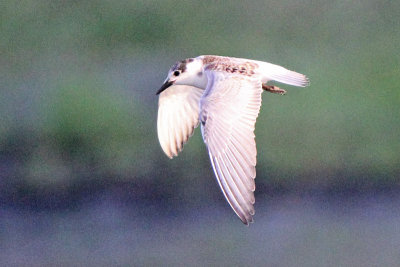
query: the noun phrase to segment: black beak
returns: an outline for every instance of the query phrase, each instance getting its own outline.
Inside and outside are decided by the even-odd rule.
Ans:
[[[166,81],[157,92],[156,95],[160,94],[162,92],[173,84],[174,83],[170,81]]]

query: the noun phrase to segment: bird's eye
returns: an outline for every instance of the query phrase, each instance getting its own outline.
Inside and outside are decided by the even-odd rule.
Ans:
[[[173,75],[174,73],[174,76],[179,76],[180,75],[180,71],[174,71]]]

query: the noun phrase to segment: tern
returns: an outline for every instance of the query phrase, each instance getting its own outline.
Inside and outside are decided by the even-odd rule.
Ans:
[[[294,86],[304,87],[309,84],[308,78],[304,75],[270,63],[247,59],[209,55],[203,55],[195,58],[189,58],[178,62],[171,67],[164,83],[157,92],[159,96],[157,126],[158,137],[161,146],[166,155],[170,158],[177,156],[197,126],[201,123],[201,133],[207,148],[212,167],[219,185],[226,199],[234,211],[244,224],[248,224],[253,221],[255,197],[254,198],[256,170],[255,171],[257,153],[254,132],[256,119],[259,113],[261,104],[261,95],[264,90],[274,93],[285,94],[285,90],[272,85],[266,85],[270,80]]]

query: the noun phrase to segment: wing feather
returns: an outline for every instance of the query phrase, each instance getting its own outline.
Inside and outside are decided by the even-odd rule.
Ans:
[[[227,152],[227,156],[234,170],[238,177],[242,180],[243,184],[245,184],[247,189],[253,192],[255,189],[255,185],[252,181],[247,178],[250,175],[246,175],[246,173],[244,169],[247,167],[243,166],[242,165],[240,159],[237,158],[232,152],[230,148],[229,148]],[[254,199],[254,194],[253,197]],[[253,203],[254,205],[254,200]]]
[[[266,62],[256,61],[260,68],[259,70],[262,76],[263,83],[269,80],[274,80],[283,83],[295,86],[305,87],[305,86],[309,85],[309,79],[304,75],[287,69],[281,66],[273,64]]]
[[[188,138],[193,134],[194,130],[198,125],[199,119],[199,102],[204,90],[196,87],[183,85],[172,85],[161,93],[160,92],[157,125],[157,129],[159,141],[162,148],[166,155],[171,158],[178,155],[179,152],[183,149],[183,145],[187,142]]]
[[[202,130],[203,138],[209,151],[210,158],[216,177],[225,197],[232,208],[242,221],[247,224],[253,221],[254,209],[253,205],[255,201],[254,197],[255,183],[256,148],[254,132],[255,124],[261,105],[261,80],[259,76],[252,77],[236,74],[231,74],[215,71],[205,71],[209,80],[208,85],[204,94],[200,101],[200,116],[202,123]]]

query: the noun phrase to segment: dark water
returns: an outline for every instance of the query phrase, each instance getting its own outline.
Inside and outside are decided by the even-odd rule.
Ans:
[[[231,265],[280,266],[400,266],[400,198],[372,195],[372,196],[320,199],[322,198],[288,196],[272,198],[264,202],[257,201],[255,221],[250,227],[244,226],[224,203],[217,203],[213,206],[200,208],[192,207],[177,211],[173,209],[162,209],[159,205],[123,203],[106,198],[73,210],[51,211],[31,211],[8,207],[0,209],[0,237],[1,243],[0,258],[3,266],[126,266],[157,265],[182,266],[193,265],[197,266],[210,265],[226,266]]]

